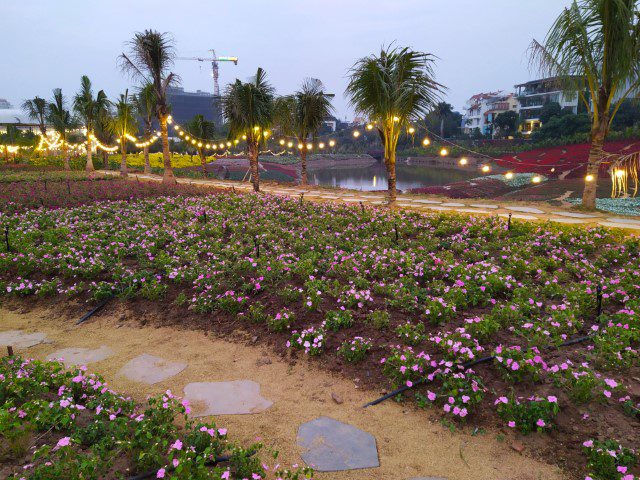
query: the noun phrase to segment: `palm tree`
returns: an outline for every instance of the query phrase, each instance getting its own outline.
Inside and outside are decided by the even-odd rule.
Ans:
[[[153,30],[146,30],[135,34],[133,39],[129,43],[130,50],[129,55],[122,53],[119,58],[122,69],[143,82],[152,84],[156,102],[156,114],[160,126],[164,168],[163,183],[175,184],[176,182],[172,169],[168,138],[168,127],[169,107],[167,101],[167,88],[179,83],[179,76],[169,71],[175,58],[175,48],[172,40],[168,33],[163,33]]]
[[[99,113],[96,119],[94,129],[96,139],[103,144],[110,145],[114,143],[116,139],[116,135],[112,132],[111,127],[113,120],[113,114],[110,101],[109,101]],[[108,157],[108,152],[102,149],[103,167],[105,170],[109,168]]]
[[[301,185],[307,185],[307,142],[314,139],[324,119],[332,113],[333,109],[331,105],[331,95],[325,94],[322,82],[317,79],[308,79],[302,84],[302,89],[291,95],[278,98],[275,102],[274,112],[275,122],[280,128],[283,134],[294,136],[301,147],[300,151],[301,165]]]
[[[439,98],[445,87],[435,81],[433,69],[434,58],[431,54],[414,51],[408,48],[382,47],[380,54],[362,58],[352,67],[346,92],[354,109],[358,112],[367,116],[375,125],[384,146],[384,159],[388,177],[388,189],[389,203],[393,204],[396,199],[396,175],[395,168],[397,143],[402,129],[409,127],[412,120],[416,120],[423,117]]]
[[[577,94],[589,113],[591,120],[591,146],[587,166],[587,175],[581,204],[586,208],[594,209],[596,205],[596,193],[599,168],[604,156],[603,146],[614,118],[620,106],[626,98],[637,93],[640,85],[640,23],[635,0],[574,0],[570,6],[564,9],[549,31],[543,44],[534,40],[531,46],[531,58],[544,75],[556,77],[566,91]]]
[[[121,94],[117,102],[114,103],[115,113],[112,119],[110,130],[117,136],[120,145],[121,163],[120,174],[124,177],[128,176],[126,161],[127,151],[127,137],[136,133],[137,129],[136,120],[134,112],[134,106],[131,99],[128,95],[128,90]]]
[[[59,136],[62,143],[61,148],[63,153],[64,165],[65,170],[70,170],[70,165],[69,150],[67,141],[70,131],[78,127],[78,122],[67,108],[67,103],[60,88],[53,89],[53,101],[47,105],[47,119]]]
[[[452,107],[449,103],[443,102],[438,102],[434,109],[434,113],[436,117],[440,120],[440,137],[444,139],[444,126],[445,118],[453,112]]]
[[[157,103],[153,84],[147,83],[140,88],[133,100],[135,111],[137,116],[142,119],[145,138],[147,141],[151,139],[153,126],[153,119],[155,116]],[[151,173],[151,170],[149,158],[149,146],[145,145],[143,150],[145,162],[144,169],[144,173],[147,174]]]
[[[246,139],[249,155],[250,167],[254,190],[259,192],[259,171],[258,167],[259,145],[264,136],[265,130],[269,128],[273,120],[274,100],[274,89],[267,81],[266,74],[262,68],[258,68],[256,75],[247,82],[243,82],[238,79],[227,86],[222,102],[224,115],[229,125],[229,134],[232,139],[241,136]]]
[[[42,136],[46,135],[47,106],[47,100],[37,96],[32,99],[25,100],[22,105],[21,108],[30,119],[37,122]]]
[[[200,140],[208,141],[214,139],[215,131],[215,126],[213,122],[205,119],[203,115],[197,114],[192,120],[185,125],[185,130],[191,135],[198,138]],[[204,153],[205,144],[196,140],[189,142],[185,140],[186,144],[193,146],[198,153],[202,166],[203,176],[207,177],[206,166],[206,157]]]
[[[95,123],[97,117],[108,101],[104,91],[100,90],[94,98],[90,79],[85,75],[81,77],[81,87],[79,92],[75,95],[72,107],[86,130],[87,146],[87,154],[86,171],[91,173],[94,169],[92,157],[93,151],[93,142]]]

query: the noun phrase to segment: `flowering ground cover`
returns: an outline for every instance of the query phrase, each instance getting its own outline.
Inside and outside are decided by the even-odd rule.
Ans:
[[[271,464],[275,457],[266,459],[260,443],[243,447],[229,440],[226,428],[220,428],[211,422],[203,422],[191,419],[188,402],[175,397],[170,391],[149,399],[145,405],[137,405],[133,400],[111,390],[100,376],[87,373],[85,367],[66,369],[62,363],[25,360],[19,357],[4,357],[0,362],[0,477],[12,479],[121,479],[149,473],[145,478],[186,479],[283,479],[300,480],[314,476],[310,469],[287,469]]]
[[[95,302],[114,295],[129,302],[131,309],[156,313],[159,321],[212,330],[226,335],[242,329],[269,343],[276,352],[342,372],[372,390],[372,400],[381,389],[418,385],[402,395],[420,406],[436,406],[447,426],[497,426],[520,437],[532,449],[568,469],[598,479],[634,478],[640,416],[640,288],[639,241],[609,230],[513,222],[510,229],[497,217],[480,218],[442,214],[425,215],[327,203],[317,204],[274,196],[226,193],[204,196],[176,195],[92,203],[54,210],[42,207],[2,209],[0,222],[7,227],[7,241],[0,244],[0,290],[6,299],[77,299]],[[494,359],[465,369],[459,365],[485,357]],[[565,342],[582,337],[584,341],[563,346]]]

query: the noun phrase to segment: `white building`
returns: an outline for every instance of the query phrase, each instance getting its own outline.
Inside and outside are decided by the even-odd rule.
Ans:
[[[21,109],[14,108],[6,99],[0,98],[0,133],[6,132],[9,125],[17,127],[20,130],[25,130],[37,132],[38,130],[38,125],[31,120]]]
[[[519,112],[519,104],[517,99],[513,93],[505,93],[501,91],[480,93],[473,96],[467,101],[465,105],[461,128],[465,134],[471,134],[476,130],[485,135],[493,135],[495,131],[493,124],[497,116],[502,113],[509,111]]]

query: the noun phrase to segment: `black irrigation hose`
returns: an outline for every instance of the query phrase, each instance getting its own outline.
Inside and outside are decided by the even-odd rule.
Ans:
[[[427,382],[426,378],[423,378],[413,383],[411,387],[405,385],[383,396],[364,405],[362,408],[367,408],[378,404],[406,391],[421,385]],[[557,346],[547,346],[546,348],[551,350],[552,349],[564,347],[580,343],[592,338],[591,334],[588,335],[569,340],[562,343]],[[496,358],[492,355],[463,363],[458,365],[461,369],[465,370],[473,366],[487,362]]]
[[[76,323],[76,325],[79,325],[83,323],[96,313],[102,309],[108,302],[114,298],[114,295],[111,295],[103,300],[95,307],[89,312],[82,316]]]
[[[127,480],[144,480],[152,477],[157,474],[157,469],[153,469],[131,477],[128,477]],[[230,455],[226,455],[219,457],[217,457],[212,461],[205,462],[207,466],[215,466],[220,463],[227,462],[233,457]],[[175,467],[170,466],[166,469],[168,473],[176,469]],[[254,455],[258,452],[256,451],[249,452],[249,457]]]

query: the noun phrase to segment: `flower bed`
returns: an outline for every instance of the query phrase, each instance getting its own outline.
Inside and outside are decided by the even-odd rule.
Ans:
[[[435,405],[449,421],[462,424],[499,426],[537,436],[551,435],[548,442],[535,441],[540,451],[574,471],[585,470],[587,461],[582,443],[590,439],[610,440],[629,448],[637,446],[640,404],[639,362],[640,328],[639,241],[601,228],[576,228],[516,222],[507,230],[505,220],[440,214],[426,215],[326,203],[317,204],[267,195],[221,193],[202,197],[177,196],[102,202],[53,211],[42,208],[0,213],[0,222],[8,226],[10,251],[0,244],[0,293],[10,297],[64,297],[97,301],[114,294],[138,308],[174,322],[230,333],[241,327],[269,343],[276,352],[297,356],[351,376],[377,391],[382,387],[420,384],[414,391],[419,405]],[[457,364],[493,354],[497,359],[463,371]],[[558,348],[564,341],[590,334],[586,342]],[[602,287],[602,313],[597,317],[597,285]],[[501,407],[493,402],[504,396],[511,407]]]
[[[134,475],[148,473],[148,478],[185,479],[283,479],[300,480],[313,477],[310,469],[272,467],[262,462],[259,453],[263,448],[261,443],[243,447],[229,440],[226,428],[218,428],[214,423],[197,421],[189,418],[189,404],[177,398],[169,391],[148,400],[146,405],[137,405],[134,401],[111,390],[100,376],[87,374],[84,367],[66,370],[61,363],[27,360],[17,357],[4,357],[0,362],[0,475],[13,480],[40,479],[105,479],[128,478]]]

